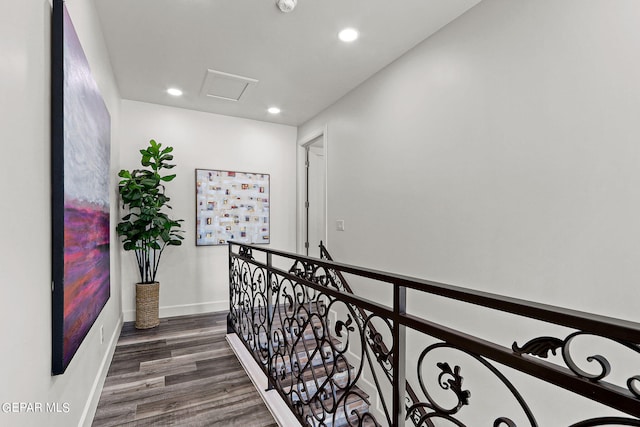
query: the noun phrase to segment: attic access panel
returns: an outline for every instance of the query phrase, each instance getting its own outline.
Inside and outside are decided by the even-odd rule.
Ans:
[[[206,97],[219,99],[229,101],[239,101],[246,96],[252,87],[258,83],[258,80],[246,77],[208,69],[201,91],[201,95]]]

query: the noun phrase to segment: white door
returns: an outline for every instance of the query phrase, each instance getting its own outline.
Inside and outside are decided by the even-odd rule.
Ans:
[[[323,136],[321,135],[313,140],[305,146],[306,150],[306,201],[305,205],[306,215],[306,255],[314,257],[320,257],[319,243],[322,241],[326,243],[326,181],[325,152],[323,144]]]

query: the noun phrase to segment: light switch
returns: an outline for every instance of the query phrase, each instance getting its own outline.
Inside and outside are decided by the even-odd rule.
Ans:
[[[345,229],[344,220],[337,220],[336,223],[336,227],[337,231],[345,231]]]

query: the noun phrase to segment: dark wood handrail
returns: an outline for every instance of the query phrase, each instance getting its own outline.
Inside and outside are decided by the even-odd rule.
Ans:
[[[251,245],[229,242],[230,244],[245,246],[266,253],[290,259],[303,260],[344,273],[352,274],[436,295],[485,307],[576,329],[591,333],[625,341],[636,344],[640,344],[640,323],[580,311],[491,293],[397,274],[330,261],[326,261],[293,253]]]

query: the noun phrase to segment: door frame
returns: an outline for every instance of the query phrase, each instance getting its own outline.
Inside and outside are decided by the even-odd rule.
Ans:
[[[303,255],[307,253],[305,245],[307,231],[305,203],[307,199],[307,194],[306,155],[307,148],[312,142],[321,137],[323,144],[324,167],[325,193],[325,207],[324,211],[325,223],[325,235],[323,241],[324,245],[328,247],[328,193],[329,189],[328,182],[328,126],[324,125],[299,138],[297,144],[297,191],[296,248],[296,252]]]

